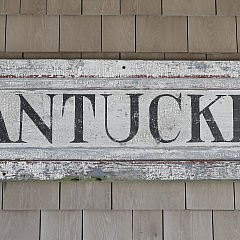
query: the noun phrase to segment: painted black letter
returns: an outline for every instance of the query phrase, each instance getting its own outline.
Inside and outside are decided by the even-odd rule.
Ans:
[[[74,97],[75,99],[75,129],[74,127],[75,135],[74,140],[70,143],[86,143],[83,138],[83,98],[85,97],[90,100],[90,101],[92,105],[94,117],[95,117],[95,95],[93,94],[63,94],[63,101],[62,116],[64,113],[64,109],[66,102],[69,98]]]
[[[168,143],[172,142],[176,140],[180,133],[180,130],[179,132],[175,138],[170,140],[164,140],[160,135],[158,127],[158,107],[159,99],[163,97],[170,97],[176,100],[178,104],[180,109],[181,109],[181,93],[177,99],[175,96],[174,96],[167,94],[162,94],[164,95],[160,95],[153,99],[150,105],[149,112],[149,125],[151,133],[154,138],[157,142],[158,143],[162,142],[163,143]]]
[[[37,127],[40,131],[46,138],[51,144],[52,142],[52,121],[53,103],[53,99],[55,95],[53,94],[48,94],[46,95],[50,97],[50,127],[47,126],[41,118],[36,112],[22,95],[23,94],[18,94],[18,95],[20,98],[20,126],[19,141],[18,139],[17,143],[26,143],[22,140],[22,136],[23,116],[23,111],[27,114],[32,121]]]
[[[226,95],[217,95],[217,98],[208,105],[202,110],[200,111],[199,101],[200,99],[203,95],[187,95],[191,97],[191,102],[192,122],[192,137],[190,141],[188,142],[203,142],[200,137],[200,115],[202,114],[205,119],[208,126],[214,138],[214,142],[225,142],[225,141],[217,125],[209,108],[217,101],[221,98],[225,96]]]
[[[130,96],[130,133],[128,137],[124,140],[117,140],[112,137],[109,132],[108,127],[108,96],[112,95],[110,94],[102,94],[103,97],[104,95],[105,101],[105,128],[107,135],[112,141],[120,143],[125,143],[129,141],[137,134],[139,127],[139,97],[143,94],[128,94],[126,95]]]
[[[232,138],[231,142],[240,142],[240,95],[230,95],[233,101],[233,140]]]
[[[10,143],[14,142],[10,140],[9,137],[6,127],[4,120],[2,116],[1,110],[0,112],[0,143]]]

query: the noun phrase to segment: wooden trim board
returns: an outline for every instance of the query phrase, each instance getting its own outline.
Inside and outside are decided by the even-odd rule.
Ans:
[[[0,180],[18,180],[35,179],[46,180],[95,178],[113,180],[192,180],[215,179],[240,179],[240,103],[240,62],[170,61],[116,61],[94,60],[0,60],[0,67]]]

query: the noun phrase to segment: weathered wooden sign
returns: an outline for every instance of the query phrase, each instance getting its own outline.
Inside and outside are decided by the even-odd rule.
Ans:
[[[90,177],[114,179],[240,179],[240,166],[240,71],[238,62],[169,62],[135,61],[51,60],[2,60],[0,66],[0,179],[39,179],[86,178]]]

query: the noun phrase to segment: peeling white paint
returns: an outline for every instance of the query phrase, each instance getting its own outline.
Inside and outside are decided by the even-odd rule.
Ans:
[[[166,162],[164,161],[7,161],[5,162],[0,162],[0,179],[5,181],[10,180],[55,180],[59,179],[74,180],[80,180],[96,178],[106,180],[210,180],[234,180],[239,179],[240,165],[240,161],[193,161],[195,162],[187,161]]]
[[[223,61],[219,62],[213,61],[139,61],[107,60],[1,60],[0,62],[1,74],[2,78],[50,78],[83,78],[87,77],[100,78],[159,78],[212,78],[238,78],[240,75],[240,62]]]
[[[124,147],[115,147],[110,144],[104,148],[72,148],[67,145],[63,147],[46,147],[41,143],[39,147],[1,147],[0,156],[0,180],[22,180],[30,179],[51,180],[62,179],[68,177],[82,179],[91,177],[104,178],[111,180],[182,180],[205,179],[240,179],[240,156],[238,143],[231,145],[225,143],[196,146],[188,146],[176,145],[172,147],[154,147],[148,148],[144,145]],[[134,61],[56,60],[0,60],[0,91],[23,91],[27,92],[56,91],[96,91],[118,90],[135,91],[154,91],[173,90],[182,91],[191,90],[209,93],[213,91],[236,91],[232,93],[239,94],[240,86],[240,62],[233,62],[177,61]]]

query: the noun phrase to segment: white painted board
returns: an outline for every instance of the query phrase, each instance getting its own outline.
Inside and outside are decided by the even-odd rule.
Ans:
[[[0,179],[60,179],[70,177],[81,179],[91,177],[113,179],[161,179],[165,180],[180,179],[239,179],[240,137],[240,105],[239,62],[186,62],[132,61],[62,60],[1,60],[0,68]]]

